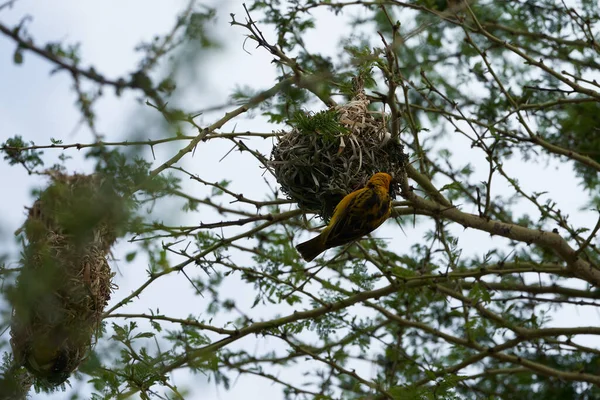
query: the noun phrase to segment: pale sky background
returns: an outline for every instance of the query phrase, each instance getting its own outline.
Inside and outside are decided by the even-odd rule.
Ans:
[[[127,1],[19,0],[12,9],[0,11],[0,22],[13,27],[26,13],[34,17],[26,26],[38,44],[56,40],[81,44],[82,66],[93,66],[104,75],[111,78],[124,75],[134,69],[140,57],[133,49],[139,42],[149,40],[153,35],[166,33],[187,1],[131,0]],[[16,44],[0,35],[0,143],[17,134],[38,144],[49,144],[51,136],[66,143],[94,141],[86,127],[77,128],[81,116],[74,106],[75,97],[70,88],[73,80],[63,71],[49,77],[52,65],[30,52],[24,52],[24,64],[17,66],[11,62]],[[213,33],[224,46],[222,51],[203,54],[194,80],[171,101],[192,110],[225,103],[236,85],[248,85],[255,89],[267,89],[275,83],[272,57],[263,50],[248,46],[249,54],[243,50],[244,32],[240,27],[229,27],[229,13],[235,13],[239,19],[243,18],[242,2],[235,0],[223,1],[215,0],[206,4],[219,6],[219,16]],[[212,142],[199,145],[193,156],[186,155],[183,165],[209,182],[231,177],[233,190],[259,200],[268,194],[258,163],[236,152],[218,162],[231,148],[230,142]],[[524,163],[516,159],[505,165],[509,172],[515,172],[521,184],[529,193],[545,191],[570,213],[572,222],[591,227],[595,224],[594,213],[577,211],[587,197],[581,193],[570,168],[551,163],[547,166]],[[107,89],[105,98],[96,104],[97,128],[109,140],[123,140],[133,135],[143,138],[158,138],[165,127],[159,114],[134,100],[141,94],[129,92],[119,100]],[[45,180],[29,175],[23,168],[0,161],[0,170],[5,190],[0,218],[0,238],[13,263],[18,260],[18,249],[12,234],[25,220],[24,206],[32,204],[31,189],[45,186]],[[148,288],[136,302],[122,308],[121,312],[142,312],[159,307],[162,314],[185,318],[191,313],[198,315],[207,300],[197,296],[183,275],[171,274]],[[243,377],[233,381],[232,389],[228,391],[207,382],[204,376],[175,372],[172,383],[190,389],[191,394],[185,398],[201,400],[254,398],[247,393],[259,393],[264,399],[282,399],[281,388],[263,379]],[[337,38],[350,30],[342,17],[335,18],[323,9],[312,13],[320,19],[317,28],[305,37],[307,48],[333,55],[339,52]],[[114,251],[117,261],[111,264],[118,273],[115,280],[120,288],[113,295],[110,306],[126,296],[146,279],[144,258],[138,257],[132,265],[120,260],[133,246],[121,242]],[[504,239],[457,227],[456,232],[467,252],[485,254],[486,250]],[[596,312],[584,307],[569,307],[558,313],[554,325],[597,324],[600,320]],[[422,228],[407,231],[406,235],[393,226],[386,226],[376,236],[390,239],[390,244],[402,251],[421,239]],[[222,131],[269,131],[280,128],[267,124],[263,118],[244,117],[227,124]],[[193,222],[186,213],[184,220],[176,207],[170,205],[155,212],[166,220],[190,225],[199,222],[215,222],[223,218],[215,215],[203,215]],[[452,138],[456,156],[483,168],[475,174],[487,177],[487,164],[467,146],[461,138]],[[222,287],[239,305],[252,304],[254,294],[249,288],[233,281]],[[86,384],[73,381],[73,388],[50,396],[32,394],[33,399],[64,399],[80,390],[86,399]],[[72,172],[89,172],[91,164],[83,162],[83,153],[67,149],[66,154],[74,158],[68,164]],[[155,147],[157,165],[174,155],[186,142]],[[248,338],[235,345],[250,348],[282,348],[281,344]],[[209,192],[195,183],[183,183],[190,193],[200,195]],[[288,313],[288,309],[270,306],[261,316],[265,319],[277,313]],[[268,155],[271,140],[260,140],[251,143]],[[198,118],[199,123],[211,123],[223,114],[219,112]],[[58,150],[45,150],[49,166],[61,154]],[[281,377],[300,376],[301,369],[282,372]],[[366,376],[372,371],[368,367],[356,370]],[[497,181],[496,188],[507,190],[507,186]],[[260,26],[265,34],[271,33],[267,27]],[[521,212],[533,209],[521,208]]]

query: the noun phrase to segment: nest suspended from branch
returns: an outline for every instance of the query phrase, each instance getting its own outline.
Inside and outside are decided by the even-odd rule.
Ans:
[[[393,190],[396,194],[400,188],[399,181],[408,158],[401,143],[396,139],[391,139],[391,135],[386,129],[384,116],[375,119],[374,112],[368,110],[369,101],[362,90],[349,103],[310,115],[297,113],[291,122],[294,127],[290,132],[284,134],[272,151],[270,165],[285,194],[302,208],[317,213],[328,223],[336,206],[345,195],[363,186],[372,175],[378,172],[387,172],[395,178]]]
[[[53,172],[51,185],[43,192],[30,210],[23,228],[27,240],[23,251],[22,268],[10,297],[13,307],[11,326],[11,344],[16,365],[26,367],[40,385],[52,387],[63,383],[88,354],[100,326],[103,311],[114,287],[111,281],[113,275],[107,261],[108,254],[127,218],[127,206],[108,179],[98,175],[65,175]]]

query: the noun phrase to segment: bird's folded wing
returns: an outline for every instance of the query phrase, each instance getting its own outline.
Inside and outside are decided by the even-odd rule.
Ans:
[[[333,223],[327,238],[326,247],[334,247],[348,243],[372,231],[377,226],[373,226],[373,218],[369,218],[373,212],[378,209],[378,204],[380,200],[375,192],[371,190],[365,189],[358,192],[357,195],[352,197],[345,207],[341,204],[338,206],[343,207],[340,211],[339,217]]]

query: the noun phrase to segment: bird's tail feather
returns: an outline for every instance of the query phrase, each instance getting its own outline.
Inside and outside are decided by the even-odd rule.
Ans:
[[[325,250],[321,236],[322,235],[318,235],[318,236],[297,245],[296,248],[301,255],[304,260],[308,262],[313,260],[315,258],[321,253]]]

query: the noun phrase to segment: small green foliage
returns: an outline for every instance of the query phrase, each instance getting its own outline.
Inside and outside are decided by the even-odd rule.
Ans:
[[[489,290],[485,288],[485,286],[479,283],[474,283],[469,293],[469,297],[476,303],[482,302],[484,304],[488,304],[491,300],[491,296]]]
[[[134,87],[139,88],[145,91],[153,91],[153,83],[151,78],[145,73],[141,71],[137,71],[131,75],[131,78],[129,84]]]
[[[127,253],[125,258],[127,262],[132,262],[135,258],[138,252],[134,251],[132,252]]]
[[[23,62],[23,50],[19,45],[15,51],[13,55],[13,60],[14,64],[19,65],[21,65]]]
[[[552,133],[547,137],[551,142],[573,150],[587,157],[600,164],[600,102],[584,102],[586,103],[572,104],[562,108],[558,122],[560,128],[556,133]],[[581,163],[575,163],[574,166],[576,173],[581,180],[585,189],[592,191],[600,186],[600,178],[597,170]]]
[[[319,135],[324,142],[332,142],[336,140],[339,135],[349,133],[349,130],[343,126],[338,121],[338,112],[334,110],[325,110],[316,113],[299,111],[295,112],[289,122],[289,124],[297,128],[302,134],[308,134]]]
[[[236,85],[231,95],[230,94],[230,99],[233,103],[237,104],[241,104],[246,102],[258,93],[257,91],[249,86],[242,86]]]
[[[271,99],[261,103],[260,108],[262,110],[262,114],[267,117],[270,123],[284,123],[289,116],[294,114],[297,111],[301,110],[302,106],[307,103],[310,98],[306,91],[292,85],[283,85],[279,94]],[[287,77],[282,76],[277,79],[283,80]]]
[[[214,21],[216,14],[215,9],[206,7],[203,11],[194,12],[190,15],[188,23],[185,30],[185,35],[188,40],[197,41],[203,48],[215,46],[214,39],[209,35],[210,30],[206,28],[208,24]]]
[[[79,53],[80,53],[80,44],[66,45],[60,42],[50,42],[45,45],[45,50],[55,56],[59,58],[64,58],[70,60],[74,64],[79,64],[81,60]]]
[[[33,170],[37,167],[45,165],[41,157],[43,153],[41,150],[29,149],[24,150],[23,148],[36,146],[34,142],[25,142],[20,135],[16,135],[16,136],[7,140],[2,145],[1,150],[5,153],[4,160],[8,161],[10,165],[21,164],[29,171]]]
[[[158,91],[163,93],[168,96],[172,94],[176,88],[176,83],[174,79],[170,77],[162,80],[157,87]]]
[[[212,196],[214,197],[223,195],[225,192],[222,190],[227,188],[231,182],[230,180],[221,180],[223,181],[217,182],[217,186],[213,186],[212,188],[211,195]]]

